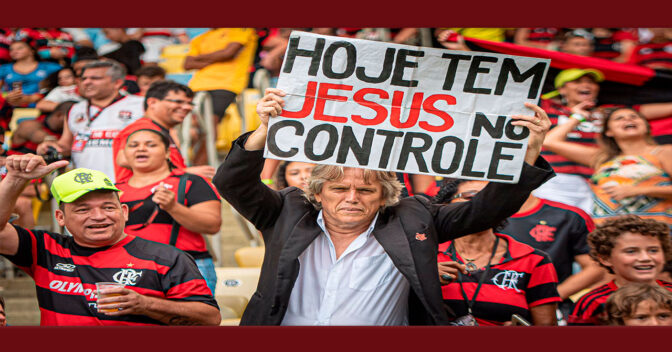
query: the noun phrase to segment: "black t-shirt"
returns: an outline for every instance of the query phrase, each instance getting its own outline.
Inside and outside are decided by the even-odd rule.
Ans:
[[[104,55],[103,56],[117,61],[123,64],[126,68],[128,74],[132,74],[141,67],[141,62],[140,57],[145,51],[145,49],[141,42],[134,40],[129,40],[129,41],[122,43],[120,48]]]
[[[572,265],[575,256],[589,253],[589,247],[586,240],[588,233],[594,230],[595,226],[590,216],[580,209],[566,204],[540,199],[540,203],[533,209],[524,213],[518,213],[507,219],[509,223],[500,232],[512,236],[517,240],[549,254],[557,272],[559,283],[563,281],[572,274]]]

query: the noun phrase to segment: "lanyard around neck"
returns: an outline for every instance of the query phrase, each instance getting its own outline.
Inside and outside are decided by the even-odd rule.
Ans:
[[[87,127],[90,127],[93,122],[103,111],[103,110],[112,105],[123,98],[123,96],[119,94],[115,97],[113,101],[112,101],[104,107],[99,107],[99,109],[97,113],[92,116],[90,115],[91,101],[87,100],[86,112],[88,121],[87,123]]]
[[[499,238],[500,237],[496,236],[492,251],[485,270],[482,274],[479,280],[478,285],[471,300],[469,300],[463,287],[462,274],[458,271],[457,275],[462,295],[467,305],[468,310],[468,314],[472,314],[472,308],[474,305],[478,294],[483,283],[485,278],[489,272],[490,267],[498,246]],[[447,251],[455,262],[457,262],[457,254],[453,241]]]

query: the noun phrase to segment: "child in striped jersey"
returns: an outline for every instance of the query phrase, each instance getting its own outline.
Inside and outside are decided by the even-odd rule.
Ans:
[[[642,283],[661,286],[672,291],[672,283],[657,280],[663,269],[664,264],[672,258],[672,245],[668,225],[664,223],[650,219],[643,219],[635,215],[627,215],[607,220],[588,236],[588,242],[591,248],[590,256],[614,275],[614,279],[610,282],[595,289],[582,296],[576,303],[575,308],[568,320],[569,325],[599,325],[606,320],[605,303],[611,294],[619,288],[631,283]]]
[[[608,316],[608,325],[614,325],[637,326],[672,326],[672,292],[658,285],[651,285],[639,283],[631,283],[619,289],[607,299],[606,305],[606,309]]]

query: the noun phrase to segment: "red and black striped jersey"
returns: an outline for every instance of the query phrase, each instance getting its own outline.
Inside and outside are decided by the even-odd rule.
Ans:
[[[572,174],[581,176],[589,180],[593,173],[593,169],[569,160],[548,150],[542,149],[541,155],[550,163],[556,173]],[[556,102],[550,99],[542,99],[540,106],[547,113],[552,124],[552,128],[559,124],[563,123],[568,119],[571,114],[571,110],[567,107]],[[596,146],[597,128],[600,126],[595,126],[591,124],[590,126],[579,126],[580,130],[574,130],[567,135],[567,140],[585,145]]]
[[[163,325],[162,323],[148,317],[139,315],[109,316],[97,312],[96,282],[118,282],[143,295],[164,299],[181,301],[200,302],[218,307],[193,259],[188,255],[172,247],[128,235],[114,245],[97,248],[82,247],[75,243],[73,237],[45,231],[29,230],[14,226],[19,236],[19,248],[16,255],[6,257],[31,276],[35,280],[37,297],[41,313],[41,325]]]
[[[472,308],[472,313],[479,325],[501,325],[511,320],[512,314],[517,314],[532,322],[530,308],[540,305],[560,302],[561,300],[557,291],[557,277],[552,263],[547,254],[515,240],[507,235],[495,234],[508,243],[507,251],[499,263],[492,265],[485,278]],[[460,283],[456,280],[447,285],[442,286],[443,302],[452,309],[458,317],[467,314],[467,304],[462,294]],[[462,286],[468,299],[472,299],[480,278],[486,272],[482,269],[474,274],[462,275]],[[439,245],[438,262],[452,261],[465,262],[454,250],[451,240]]]
[[[569,205],[544,199],[539,199],[539,203],[534,208],[527,211],[517,213],[507,219],[507,225],[500,231],[519,241],[549,254],[557,273],[560,283],[572,275],[572,267],[575,256],[589,253],[590,248],[587,243],[587,235],[596,228],[591,217],[579,208]]]
[[[120,195],[121,202],[128,205],[130,211],[125,231],[129,234],[160,243],[169,244],[172,230],[173,219],[169,213],[159,208],[151,199],[155,189],[162,181],[177,197],[180,176],[185,174],[183,170],[174,169],[168,177],[141,188],[134,188],[125,181],[115,185],[121,190]],[[200,176],[186,173],[187,178],[185,190],[185,205],[189,207],[202,202],[214,200],[219,201],[218,193],[210,183]],[[208,252],[204,238],[201,234],[180,226],[177,241],[174,246],[192,255],[195,259],[212,258]],[[158,212],[147,226],[143,226],[152,216],[156,208]]]
[[[527,40],[540,43],[549,43],[553,41],[557,38],[558,34],[558,28],[548,27],[550,28],[539,27],[534,28],[529,28],[529,32]]]
[[[619,288],[613,280],[610,282],[594,289],[580,297],[576,303],[573,311],[568,320],[568,325],[602,325],[606,318],[605,304],[609,296]],[[671,291],[672,291],[672,283],[659,280],[655,280],[659,285]]]

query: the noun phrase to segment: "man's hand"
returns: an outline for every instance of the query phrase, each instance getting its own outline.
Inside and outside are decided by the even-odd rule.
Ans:
[[[261,124],[266,127],[268,126],[269,118],[272,117],[276,117],[282,113],[282,109],[285,105],[284,100],[281,98],[287,94],[283,91],[276,88],[267,88],[265,91],[265,96],[258,102],[256,110],[261,120]]]
[[[547,132],[550,130],[551,123],[546,112],[541,108],[534,104],[526,102],[525,106],[531,109],[535,112],[535,116],[523,115],[513,115],[512,117],[515,121],[511,122],[513,126],[522,126],[527,127],[530,133],[528,141],[527,151],[525,157],[525,162],[531,165],[533,165],[540,154],[543,141]]]
[[[459,271],[460,272],[467,275],[466,265],[453,261],[448,261],[444,262],[438,262],[439,279],[442,285],[446,285],[451,283],[457,276]]]
[[[118,287],[120,288],[110,288],[100,289],[100,293],[107,295],[116,295],[104,298],[99,298],[97,302],[97,308],[99,313],[103,313],[110,316],[117,316],[133,314],[136,315],[147,315],[148,298],[130,289]],[[108,310],[112,310],[114,312],[100,311],[104,309]]]
[[[69,162],[65,160],[58,161],[50,164],[47,164],[41,156],[36,155],[28,153],[30,154],[18,155],[12,155],[7,157],[5,165],[7,169],[7,178],[13,178],[27,180],[38,179],[47,175],[56,169],[67,166]]]
[[[38,145],[36,149],[36,153],[39,155],[44,155],[46,154],[49,147],[53,147],[55,149],[60,153],[63,153],[63,148],[58,143],[58,141],[50,140],[46,140],[48,141],[44,141]]]
[[[162,210],[169,211],[173,209],[176,204],[175,193],[169,190],[162,181],[156,188],[152,197],[152,201],[158,205]]]

